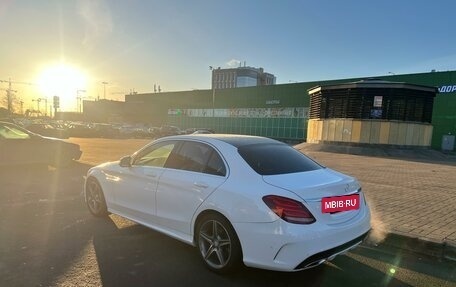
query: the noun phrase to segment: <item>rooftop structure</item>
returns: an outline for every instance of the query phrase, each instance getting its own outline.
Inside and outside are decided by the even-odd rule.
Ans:
[[[212,89],[216,89],[235,88],[257,86],[274,85],[276,81],[276,77],[272,74],[264,72],[264,68],[257,68],[245,66],[243,67],[224,69],[218,68],[212,70]]]

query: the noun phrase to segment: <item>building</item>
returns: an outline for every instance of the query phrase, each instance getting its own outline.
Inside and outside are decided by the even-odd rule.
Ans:
[[[212,89],[238,88],[255,86],[274,85],[276,80],[275,76],[272,74],[264,72],[264,68],[257,68],[245,66],[243,67],[224,69],[218,68],[212,70]]]
[[[335,143],[381,145],[409,147],[430,147],[433,127],[431,123],[434,99],[438,88],[427,86],[371,79],[361,81],[315,87],[309,90],[310,100],[310,108],[306,141],[312,143]]]
[[[360,81],[369,77],[356,78],[258,86],[251,87],[173,92],[126,95],[123,107],[111,112],[102,112],[106,116],[102,119],[96,105],[103,105],[102,110],[110,107],[98,102],[92,102],[91,116],[98,116],[98,121],[107,121],[107,115],[114,114],[129,122],[142,122],[157,126],[166,125],[174,125],[183,129],[190,128],[209,128],[221,133],[234,133],[256,135],[297,142],[306,140],[308,127],[310,100],[308,90],[317,86],[333,85]],[[380,80],[428,86],[437,87],[439,92],[435,97],[433,102],[431,123],[433,128],[431,144],[432,148],[441,150],[445,136],[456,134],[456,71],[447,71],[397,75],[388,75],[376,77]],[[84,112],[88,121],[91,117],[84,106]],[[406,119],[405,121],[414,122]]]
[[[135,107],[130,108],[130,104],[124,102],[112,100],[101,99],[96,101],[83,100],[83,112],[85,120],[93,122],[115,122],[132,121],[133,115],[128,111],[134,111]]]

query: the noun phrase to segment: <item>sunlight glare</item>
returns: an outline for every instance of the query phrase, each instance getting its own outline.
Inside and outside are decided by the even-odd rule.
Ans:
[[[58,65],[50,66],[42,71],[37,81],[40,88],[40,91],[44,97],[50,98],[53,96],[60,96],[61,110],[67,110],[72,108],[76,103],[77,91],[86,89],[87,79],[83,72],[76,68],[65,64],[60,64]]]

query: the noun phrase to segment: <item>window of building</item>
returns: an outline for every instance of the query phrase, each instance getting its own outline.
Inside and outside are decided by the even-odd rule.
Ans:
[[[252,77],[242,76],[238,76],[236,80],[236,87],[244,87],[257,86],[257,79]]]

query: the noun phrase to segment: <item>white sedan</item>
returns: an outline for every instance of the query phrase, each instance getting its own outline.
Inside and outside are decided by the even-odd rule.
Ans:
[[[88,172],[85,184],[85,199],[90,212],[96,216],[107,216],[109,211],[197,247],[204,263],[212,270],[219,273],[230,272],[243,262],[247,266],[280,271],[296,271],[314,267],[359,245],[370,230],[370,212],[358,181],[351,177],[322,166],[288,145],[271,139],[251,136],[204,134],[166,137],[152,142],[130,156],[123,157],[120,161],[107,163],[91,168]]]

